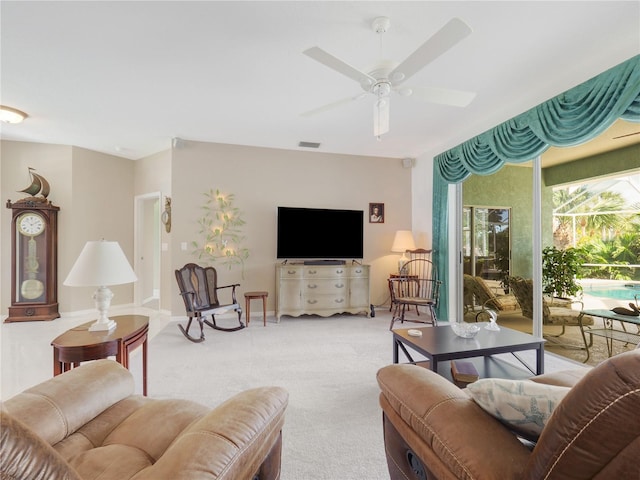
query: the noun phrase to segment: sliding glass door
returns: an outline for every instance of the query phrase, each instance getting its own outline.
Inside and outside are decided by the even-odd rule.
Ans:
[[[511,209],[498,207],[464,206],[463,211],[463,273],[475,276],[479,276],[487,280],[499,281],[502,285],[506,286],[505,278],[510,275],[510,254],[511,250],[510,231]]]

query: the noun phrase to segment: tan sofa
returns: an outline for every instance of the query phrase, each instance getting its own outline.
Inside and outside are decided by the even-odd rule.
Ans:
[[[609,358],[593,369],[579,369],[536,377],[535,388],[558,388],[544,385],[564,385],[566,392],[550,415],[536,443],[525,442],[501,421],[481,408],[464,389],[459,388],[444,378],[422,367],[407,364],[386,366],[378,372],[386,454],[391,479],[415,480],[454,479],[520,480],[563,479],[639,479],[640,473],[640,348]]]
[[[262,387],[242,392],[213,409],[186,400],[168,399],[154,399],[133,394],[134,382],[128,370],[112,360],[99,360],[81,366],[29,389],[4,402],[0,414],[0,478],[5,479],[164,480],[190,479],[264,480],[280,478],[282,429],[289,394],[281,387]]]

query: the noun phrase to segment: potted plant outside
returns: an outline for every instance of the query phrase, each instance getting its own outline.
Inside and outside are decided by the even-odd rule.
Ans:
[[[582,261],[580,251],[574,248],[570,248],[563,250],[552,247],[545,247],[542,252],[543,268],[542,272],[543,282],[543,293],[555,298],[570,299],[583,289],[577,282],[576,279],[580,271]]]

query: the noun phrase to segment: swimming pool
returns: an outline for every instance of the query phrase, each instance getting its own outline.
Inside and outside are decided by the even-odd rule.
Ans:
[[[621,300],[629,300],[627,301],[635,300],[635,295],[637,295],[640,301],[640,283],[628,282],[630,283],[604,284],[593,284],[583,285],[583,290],[584,294],[605,298]]]

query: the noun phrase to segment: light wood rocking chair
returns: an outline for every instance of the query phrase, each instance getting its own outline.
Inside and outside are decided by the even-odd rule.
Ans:
[[[408,321],[419,323],[429,323],[433,325],[438,325],[435,311],[439,296],[439,290],[441,283],[437,278],[435,266],[431,261],[423,258],[418,258],[405,263],[397,278],[389,279],[390,284],[392,308],[393,308],[390,330],[398,319],[401,323]],[[404,316],[412,305],[417,308],[424,307],[429,311],[431,317],[424,320],[409,319]]]

